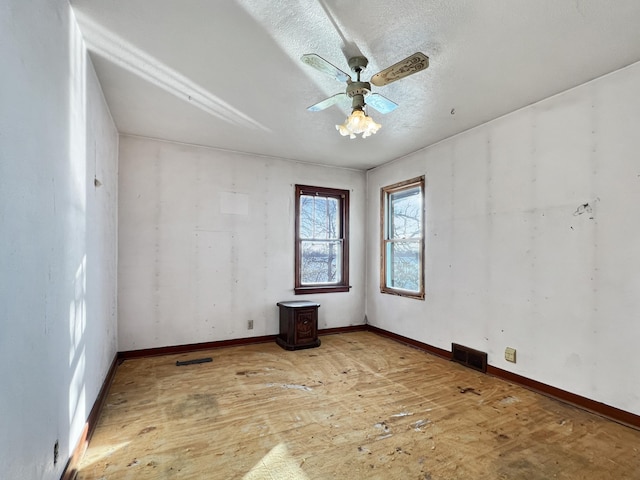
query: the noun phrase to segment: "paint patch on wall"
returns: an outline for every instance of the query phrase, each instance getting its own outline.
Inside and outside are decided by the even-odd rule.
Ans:
[[[220,213],[234,215],[248,215],[249,211],[249,195],[235,192],[219,192],[220,200]]]

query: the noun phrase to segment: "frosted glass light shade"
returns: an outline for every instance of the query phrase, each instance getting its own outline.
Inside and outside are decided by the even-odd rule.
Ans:
[[[351,139],[356,138],[356,134],[362,134],[362,138],[365,138],[377,132],[381,128],[381,124],[376,123],[372,118],[368,116],[361,110],[356,109],[352,113],[346,120],[344,124],[340,125],[336,125],[336,128],[342,136],[349,136]]]

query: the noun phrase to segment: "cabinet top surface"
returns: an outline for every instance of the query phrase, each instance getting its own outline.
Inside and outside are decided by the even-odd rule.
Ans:
[[[278,302],[277,305],[281,307],[292,308],[304,308],[319,307],[320,305],[319,303],[308,301],[285,301],[281,302]]]

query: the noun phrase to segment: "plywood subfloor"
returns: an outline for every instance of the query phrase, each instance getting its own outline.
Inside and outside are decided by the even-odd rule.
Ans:
[[[120,365],[95,433],[77,475],[80,480],[114,479],[280,479],[301,480],[332,479],[516,479],[520,480],[579,479],[640,479],[640,432],[627,427],[368,332],[323,336],[321,348],[289,352],[273,344],[233,347],[189,354],[129,360]],[[214,362],[178,367],[175,361],[211,356]]]

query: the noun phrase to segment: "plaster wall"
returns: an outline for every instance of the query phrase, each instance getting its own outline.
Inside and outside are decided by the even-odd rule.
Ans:
[[[489,364],[640,415],[640,384],[634,380],[640,370],[640,357],[636,354],[640,328],[640,223],[635,208],[640,199],[640,64],[636,64],[518,111],[369,172],[367,179],[367,315],[369,324],[448,350],[454,341],[489,353]],[[420,301],[379,293],[379,194],[381,187],[424,174],[426,178],[426,300]],[[506,346],[517,348],[517,364],[505,362],[504,351]]]
[[[4,479],[59,479],[71,452],[77,445],[88,416],[116,352],[117,166],[118,136],[67,0],[10,0],[0,5],[0,55],[3,73],[0,77],[0,293],[0,462]],[[58,461],[54,464],[54,443],[59,445]],[[102,186],[96,187],[93,179],[98,178]]]
[[[278,301],[311,300],[319,302],[319,328],[332,328],[364,323],[364,228],[365,172],[309,164],[121,135],[120,143],[119,276],[119,350],[123,351],[276,334],[278,330]],[[294,184],[350,189],[350,282],[353,287],[350,292],[294,296]],[[254,320],[254,330],[248,330],[248,320]]]

